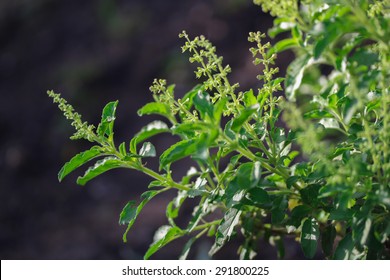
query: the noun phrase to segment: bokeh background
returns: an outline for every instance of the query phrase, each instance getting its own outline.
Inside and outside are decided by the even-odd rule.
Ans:
[[[272,18],[249,0],[188,0],[184,1],[162,0],[0,0],[0,235],[0,259],[140,259],[152,241],[155,230],[166,223],[165,206],[175,193],[156,198],[146,206],[128,236],[129,243],[122,243],[123,227],[118,225],[119,214],[126,203],[139,197],[150,181],[147,176],[130,170],[116,170],[109,172],[90,182],[84,187],[77,186],[74,181],[83,171],[77,171],[59,184],[57,174],[62,165],[75,154],[89,147],[88,142],[68,140],[74,131],[45,93],[49,88],[59,92],[91,123],[98,123],[102,107],[109,101],[119,100],[115,130],[117,142],[128,141],[142,127],[154,118],[139,118],[135,111],[152,99],[148,88],[154,78],[164,78],[175,84],[179,95],[190,89],[197,83],[193,74],[194,66],[189,64],[187,54],[181,54],[181,42],[177,35],[184,29],[192,36],[204,34],[216,45],[219,53],[233,69],[231,81],[240,82],[242,91],[257,85],[256,76],[261,70],[252,65],[247,32],[260,30],[264,32],[272,25]],[[185,240],[178,240],[155,255],[156,259],[176,259]],[[213,239],[203,239],[193,247],[189,258],[206,258]],[[237,258],[236,252],[240,242],[239,237],[214,257],[221,259]],[[276,258],[276,253],[270,245],[260,244],[261,249],[258,258]],[[168,146],[172,139],[165,136],[153,139],[159,153]],[[286,259],[302,258],[294,243],[287,242],[291,247],[286,252]],[[191,214],[191,204],[182,209],[183,221]],[[278,59],[283,73],[283,64],[291,58],[286,54]]]

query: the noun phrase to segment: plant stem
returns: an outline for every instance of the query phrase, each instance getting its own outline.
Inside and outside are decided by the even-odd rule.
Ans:
[[[221,224],[219,223],[223,220],[221,219],[219,219],[214,221],[206,223],[205,223],[201,225],[197,226],[194,229],[193,227],[193,231],[203,230],[203,229],[211,227],[211,226]]]
[[[260,158],[259,158],[255,155],[249,150],[245,149],[238,145],[237,146],[237,151],[247,158],[254,162],[255,161],[259,161],[264,168],[273,173],[277,174],[281,176],[286,180],[290,177],[288,173],[285,172],[285,170],[281,170],[277,168],[272,167],[271,165],[265,162]],[[231,145],[235,145],[236,143],[227,136],[225,134],[221,134],[224,135],[224,139]],[[291,185],[295,188],[295,189],[299,191],[301,189],[299,185],[295,183]]]
[[[142,172],[159,181],[168,183],[168,185],[179,190],[188,191],[192,189],[188,187],[175,182],[173,180],[163,176],[156,172],[151,169],[148,168],[143,165],[137,166],[138,167],[134,167],[131,165],[128,167],[134,168]]]

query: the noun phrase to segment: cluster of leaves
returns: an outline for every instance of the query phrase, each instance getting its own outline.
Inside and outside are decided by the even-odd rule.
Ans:
[[[97,128],[82,122],[80,117],[66,101],[52,91],[48,92],[76,129],[75,138],[83,138],[97,144],[90,149],[77,155],[64,165],[59,174],[59,181],[77,168],[93,159],[102,158],[76,181],[82,185],[104,172],[118,167],[138,170],[154,178],[146,191],[141,195],[141,202],[129,201],[120,215],[119,224],[128,225],[123,240],[143,207],[155,196],[166,191],[175,190],[178,194],[166,207],[167,224],[158,230],[145,258],[149,257],[171,241],[184,236],[190,237],[179,258],[186,258],[193,243],[203,236],[215,237],[215,241],[208,254],[212,256],[235,235],[242,234],[243,242],[238,251],[241,260],[254,258],[259,250],[259,239],[266,239],[277,248],[278,256],[284,258],[284,236],[295,236],[300,243],[306,257],[313,258],[318,251],[319,243],[325,257],[339,259],[389,258],[390,210],[390,94],[389,89],[390,67],[390,1],[347,0],[341,1],[279,0],[277,6],[266,0],[254,1],[276,17],[273,28],[269,30],[269,36],[276,37],[282,33],[292,35],[272,45],[262,42],[266,35],[259,32],[249,34],[249,41],[255,45],[250,49],[256,65],[262,64],[263,73],[257,77],[263,85],[258,90],[238,91],[238,84],[231,85],[227,76],[231,70],[216,53],[216,48],[202,36],[192,39],[184,32],[179,35],[185,42],[181,50],[190,53],[190,62],[199,64],[194,74],[202,82],[180,98],[175,98],[173,85],[167,85],[166,80],[155,80],[151,88],[154,100],[138,110],[139,116],[153,114],[162,115],[166,121],[155,121],[147,125],[127,143],[114,145],[113,130],[117,102],[110,102],[103,110],[101,122]],[[163,132],[178,136],[179,140],[159,156],[159,172],[146,167],[145,158],[156,156],[156,151],[149,138]],[[285,78],[277,77],[278,68],[273,67],[277,53],[292,49],[297,56],[289,66]],[[198,203],[187,226],[179,227],[175,221],[183,204],[189,199],[197,199]],[[179,180],[173,180],[171,165],[187,157],[191,158],[195,165]],[[279,120],[283,117],[288,128]],[[284,99],[281,94],[284,82]]]
[[[271,35],[290,30],[291,37],[278,42],[274,47],[279,51],[290,48],[296,52],[296,58],[288,67],[285,83],[285,94],[290,102],[286,104],[284,118],[289,127],[296,133],[297,141],[307,157],[308,162],[300,162],[293,175],[294,180],[303,181],[306,187],[302,190],[309,194],[308,201],[301,197],[304,203],[292,210],[292,214],[297,211],[311,207],[311,215],[320,230],[322,241],[322,248],[326,256],[331,256],[338,259],[358,259],[367,258],[374,259],[389,258],[390,210],[390,141],[389,120],[390,98],[389,93],[390,63],[390,1],[311,1],[299,14],[300,22],[290,18],[277,18]],[[338,246],[333,253],[333,245],[339,238]]]

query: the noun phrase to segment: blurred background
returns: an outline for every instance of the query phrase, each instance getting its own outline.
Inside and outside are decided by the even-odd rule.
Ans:
[[[184,28],[192,36],[203,34],[215,44],[220,55],[224,56],[224,62],[232,66],[231,80],[241,84],[241,91],[257,85],[256,76],[261,70],[252,65],[247,32],[260,30],[264,32],[272,25],[272,18],[249,0],[189,0],[185,1],[137,0],[0,0],[0,7],[0,249],[0,259],[140,259],[152,241],[155,230],[166,223],[165,207],[175,192],[156,198],[146,206],[128,236],[128,243],[124,244],[121,237],[126,227],[118,225],[119,214],[127,201],[137,199],[146,188],[150,180],[147,176],[130,170],[116,170],[108,172],[82,187],[75,184],[75,179],[84,171],[78,170],[59,184],[56,176],[63,164],[80,151],[89,147],[89,142],[68,140],[73,132],[72,128],[46,94],[48,88],[61,93],[89,123],[98,124],[103,106],[109,101],[119,100],[115,126],[116,142],[129,141],[135,133],[155,117],[137,117],[136,110],[152,99],[148,89],[154,78],[164,78],[175,84],[179,96],[197,84],[193,74],[194,66],[189,64],[187,54],[181,54],[179,34]],[[156,259],[176,259],[185,240],[178,240],[155,255]],[[189,258],[206,258],[213,239],[205,239],[195,244]],[[221,259],[237,258],[236,252],[240,243],[239,237],[214,257]],[[260,244],[261,249],[258,258],[276,258],[275,250],[266,244]],[[152,139],[159,152],[163,151],[172,140],[167,136]],[[291,248],[286,251],[286,259],[303,257]],[[182,211],[183,219],[188,218],[193,205],[187,205]],[[290,58],[286,55],[279,57],[280,68]]]

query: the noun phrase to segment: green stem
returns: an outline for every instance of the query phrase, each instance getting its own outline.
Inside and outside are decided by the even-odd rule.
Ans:
[[[263,228],[266,230],[273,232],[271,233],[280,234],[298,235],[301,233],[299,232],[301,231],[297,230],[293,232],[287,232],[286,228],[282,227],[276,227],[271,224],[264,224]]]
[[[338,112],[332,109],[330,109],[330,112],[337,120],[342,126],[344,130],[340,129],[336,129],[341,132],[347,136],[348,136],[348,132],[347,134],[348,129],[347,125],[344,123],[342,118]]]
[[[212,189],[216,189],[216,186],[211,177],[209,173],[201,162],[198,162],[198,164],[200,167],[202,171],[202,172],[206,174],[206,178],[209,184],[212,188]]]
[[[219,223],[223,220],[221,219],[219,219],[214,221],[206,223],[205,223],[201,225],[197,226],[194,229],[193,227],[193,231],[203,230],[203,229],[211,227],[211,226],[221,224]]]
[[[175,99],[172,99],[175,104],[184,112],[185,112],[188,117],[193,121],[197,121],[198,120],[197,117],[196,117],[189,111],[183,105],[180,101],[180,98],[177,102]]]
[[[159,181],[168,183],[168,185],[179,190],[188,191],[192,190],[188,187],[177,183],[172,180],[167,178],[156,172],[142,165],[134,167],[135,166],[129,165],[129,167],[134,168],[142,172]]]
[[[263,159],[259,158],[255,155],[249,150],[245,149],[238,145],[237,146],[237,151],[245,157],[254,162],[254,161],[258,161],[260,162],[262,167],[273,173],[277,174],[281,176],[286,180],[290,177],[288,173],[284,170],[272,167],[270,164],[266,163]],[[221,134],[224,135],[224,139],[231,145],[236,145],[236,143],[227,136],[225,134]],[[301,189],[299,185],[295,183],[292,186],[297,190],[299,191]]]

